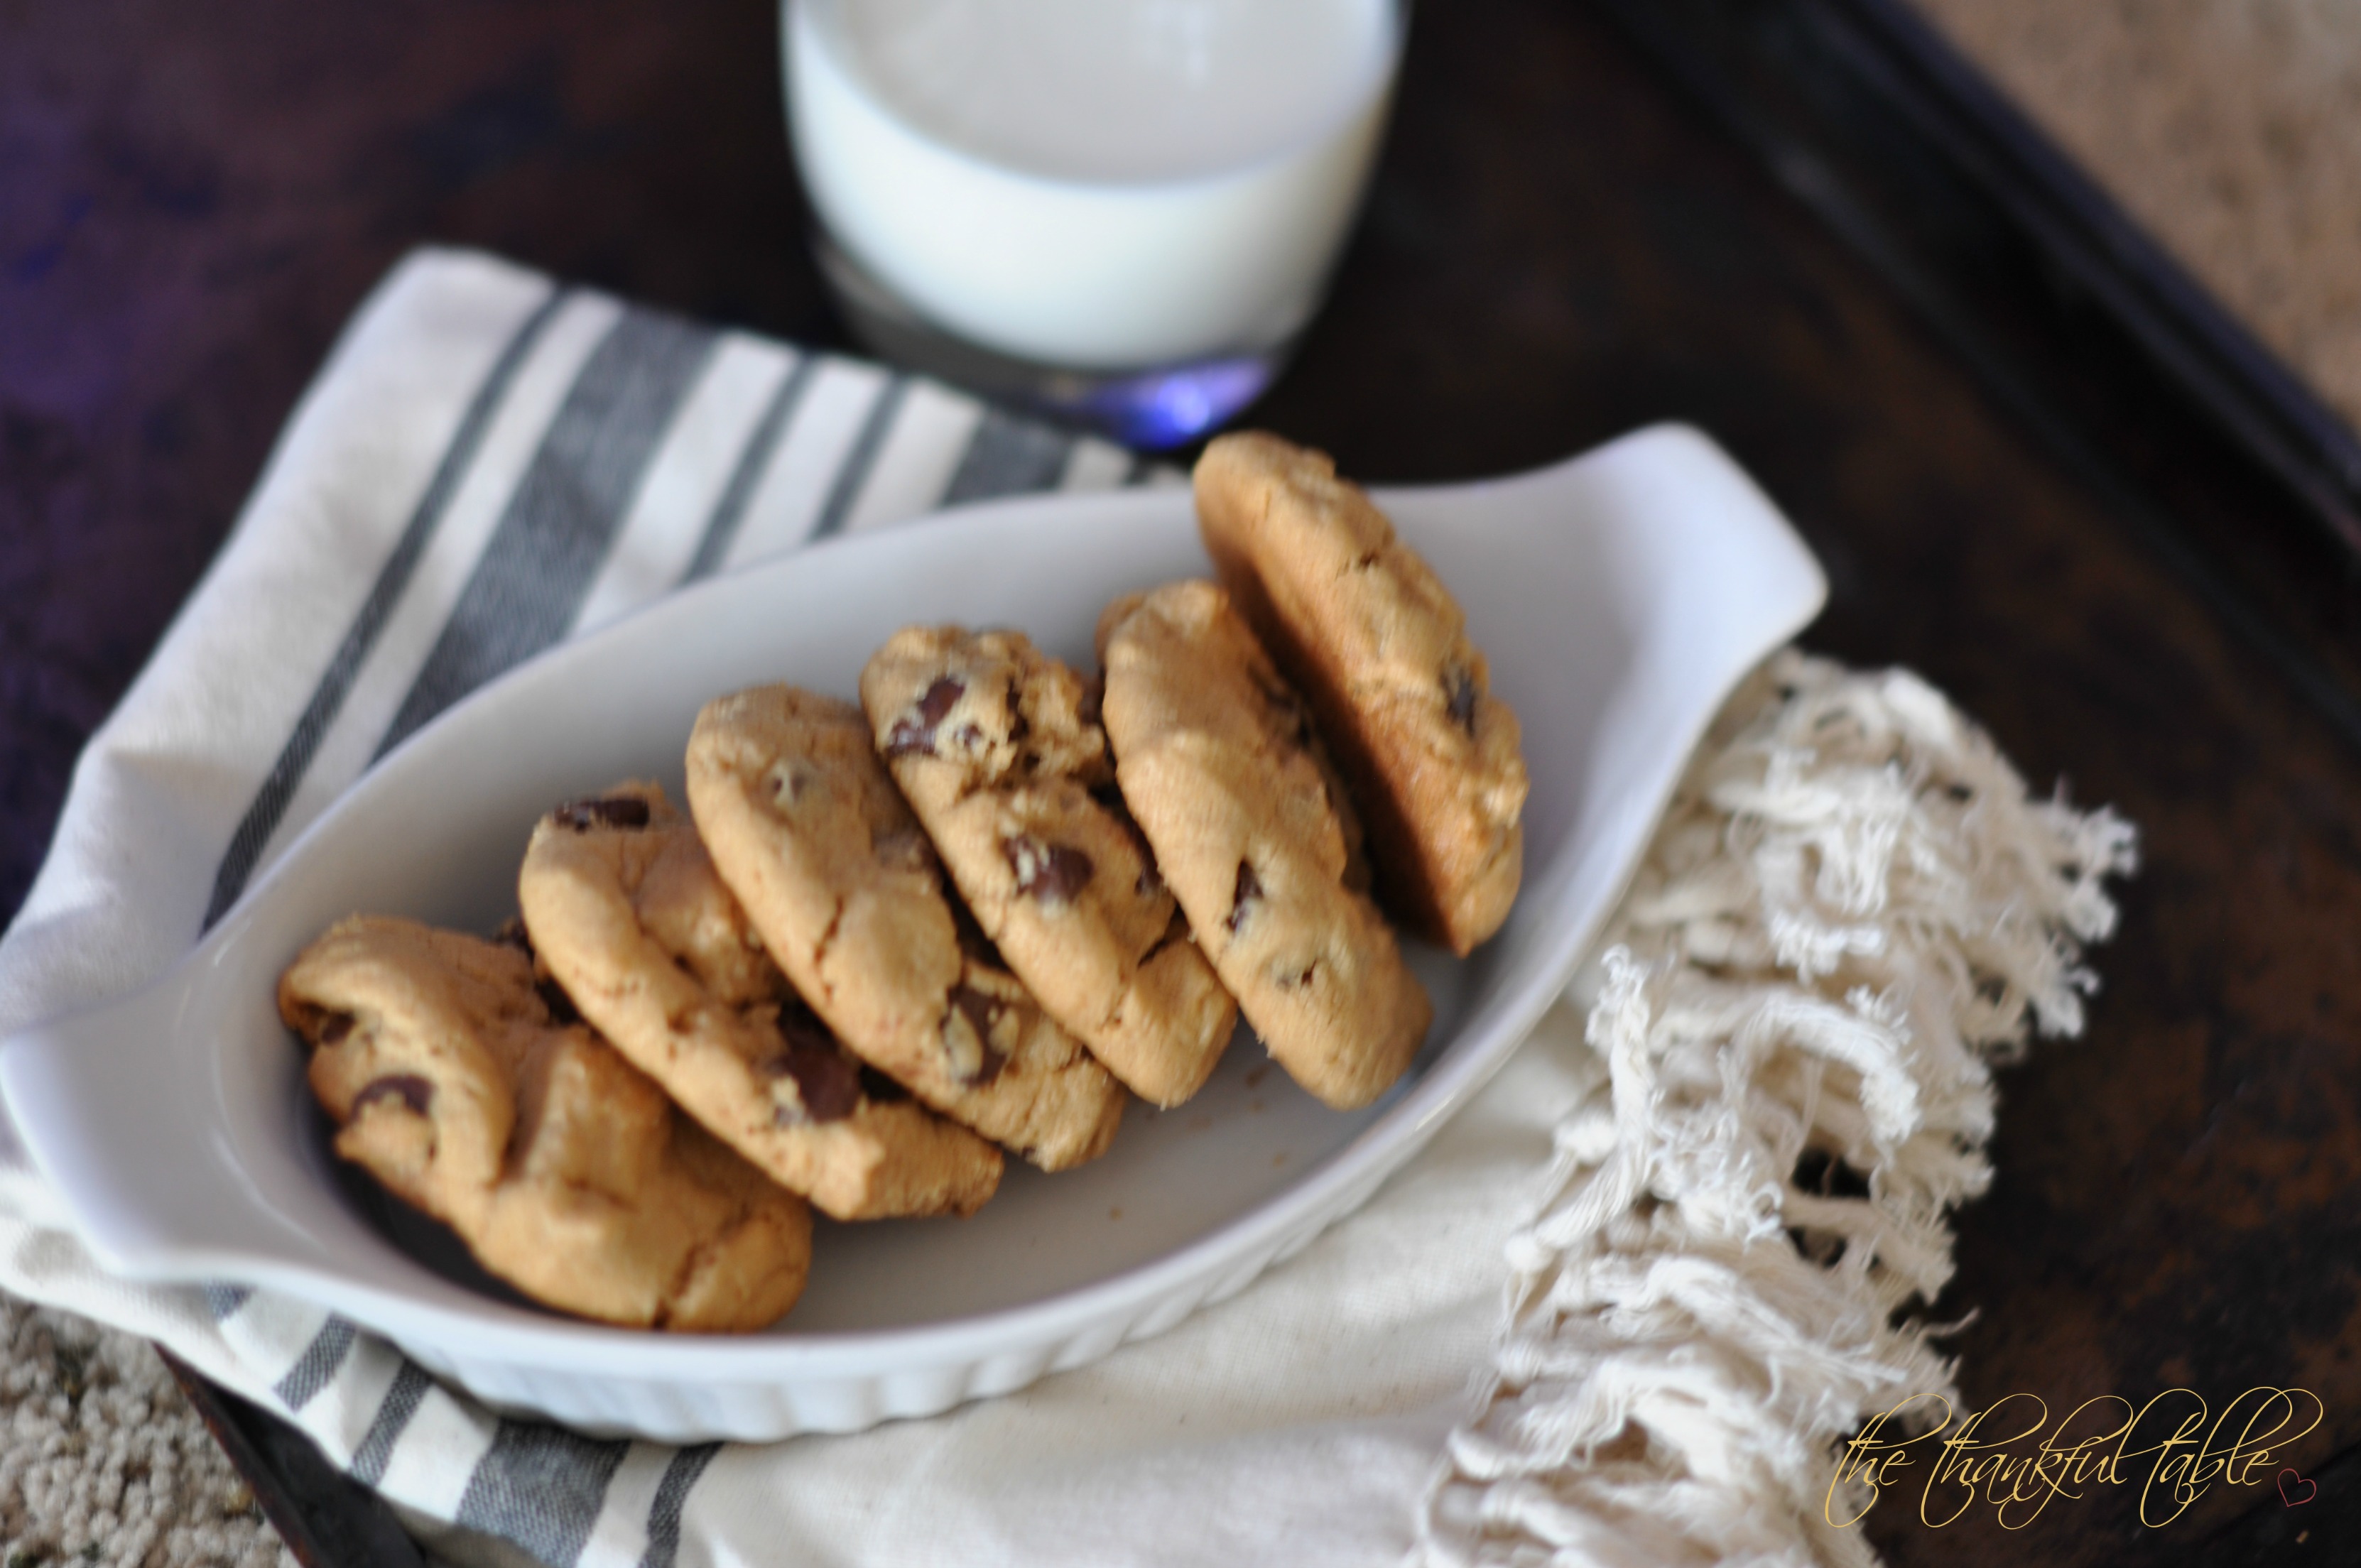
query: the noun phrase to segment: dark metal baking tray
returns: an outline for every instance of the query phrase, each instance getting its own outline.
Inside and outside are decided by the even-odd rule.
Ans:
[[[2037,782],[2118,805],[2147,834],[2086,1038],[2044,1047],[2005,1077],[1994,1189],[1960,1214],[1960,1271],[1933,1314],[1974,1320],[1951,1341],[1970,1399],[2301,1383],[2323,1394],[2331,1419],[2290,1460],[2320,1486],[2311,1505],[2222,1489],[2166,1530],[2143,1529],[2120,1496],[2092,1496],[2011,1535],[1973,1518],[1934,1531],[1900,1508],[1872,1516],[1872,1539],[1894,1563],[2335,1561],[2361,1530],[2361,1006],[2345,934],[2361,927],[2361,688],[2355,439],[1913,15],[1888,0],[1458,0],[1418,9],[1395,125],[1366,220],[1297,364],[1255,415],[1376,482],[1454,478],[1534,465],[1666,416],[1711,429],[1795,516],[1830,570],[1834,597],[1809,645],[1857,662],[1910,663],[1956,696]],[[225,0],[193,28],[159,0],[0,18],[0,58],[36,63],[24,96],[62,131],[12,173],[19,212],[60,215],[0,274],[0,336],[63,319],[106,389],[64,414],[25,356],[0,356],[9,679],[0,684],[9,803],[0,907],[15,907],[53,819],[71,756],[190,588],[336,327],[400,251],[423,238],[469,243],[683,311],[813,343],[839,340],[799,241],[766,0],[671,11],[609,0],[303,10]],[[380,1504],[330,1472],[283,1424],[181,1371],[184,1384],[304,1562],[408,1563],[413,1552]]]

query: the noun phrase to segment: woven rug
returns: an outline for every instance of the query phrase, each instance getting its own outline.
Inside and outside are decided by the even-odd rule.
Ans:
[[[294,1562],[266,1522],[253,1495],[228,1463],[148,1343],[68,1315],[0,1297],[0,1337],[5,1337],[5,1366],[0,1380],[0,1562],[7,1568],[159,1568],[164,1564],[244,1568]]]

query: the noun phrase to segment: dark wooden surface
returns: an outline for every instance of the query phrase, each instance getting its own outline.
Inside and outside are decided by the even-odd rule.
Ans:
[[[2216,1493],[2162,1531],[2138,1525],[2129,1486],[2053,1506],[2031,1530],[2005,1535],[1982,1511],[1936,1532],[1897,1507],[1872,1515],[1872,1538],[1897,1563],[2351,1562],[2361,1543],[2361,751],[2335,710],[2353,649],[2350,581],[2282,540],[2285,501],[2186,443],[2111,427],[2063,362],[2027,369],[2056,394],[2027,404],[1970,363],[1978,340],[1795,193],[1650,42],[1575,0],[1462,0],[1420,9],[1396,125],[1367,220],[1298,365],[1255,416],[1377,481],[1459,477],[1543,462],[1660,417],[1693,420],[1725,442],[1793,515],[1829,568],[1835,597],[1809,645],[1853,661],[1912,664],[1984,721],[2030,779],[2125,811],[2146,839],[2086,1038],[2046,1047],[2004,1078],[1994,1189],[1960,1216],[1960,1275],[1937,1311],[1975,1319],[1953,1342],[1971,1402],[2031,1391],[2058,1405],[2185,1384],[2220,1402],[2257,1383],[2317,1389],[2329,1419],[2293,1459],[2321,1491],[2293,1510],[2269,1487]],[[797,202],[781,137],[771,9],[757,0],[664,8],[595,0],[403,0],[365,7],[93,2],[0,11],[0,910],[17,905],[48,839],[76,746],[115,701],[216,547],[294,399],[364,291],[412,243],[463,241],[688,312],[811,342],[837,337],[799,246]]]

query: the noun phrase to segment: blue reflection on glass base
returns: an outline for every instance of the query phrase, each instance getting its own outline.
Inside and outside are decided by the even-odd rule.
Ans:
[[[1013,358],[950,335],[918,318],[875,278],[816,232],[812,247],[821,272],[855,337],[873,353],[902,366],[1060,422],[1087,428],[1129,446],[1151,450],[1179,446],[1207,433],[1236,415],[1266,390],[1286,361],[1287,343],[1257,352],[1219,356],[1170,367],[1102,372],[1081,371]]]
[[[1182,444],[1223,424],[1261,395],[1275,376],[1275,356],[1245,356],[1202,361],[1173,368],[1112,377],[1093,383],[1081,398],[1068,404],[1051,391],[1038,393],[1032,400],[1047,411],[1092,427],[1126,444],[1156,450]]]

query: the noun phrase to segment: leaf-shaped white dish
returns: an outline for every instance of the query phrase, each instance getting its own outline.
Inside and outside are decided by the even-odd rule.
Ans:
[[[1461,601],[1499,693],[1521,715],[1531,778],[1524,888],[1504,932],[1464,962],[1413,948],[1438,1016],[1411,1073],[1373,1107],[1338,1114],[1298,1091],[1243,1035],[1201,1096],[1163,1114],[1135,1104],[1107,1157],[1056,1178],[1012,1163],[999,1196],[973,1219],[818,1225],[810,1289],[781,1325],[743,1338],[671,1337],[558,1319],[497,1291],[337,1168],[272,999],[278,971],[334,918],[362,909],[487,931],[514,910],[514,875],[533,821],[551,804],[639,774],[679,789],[682,751],[697,708],[718,693],[781,679],[850,696],[867,655],[896,628],[922,620],[1014,626],[1084,665],[1098,610],[1116,594],[1208,570],[1185,489],[1021,499],[831,543],[686,591],[604,632],[557,648],[468,698],[385,760],[319,820],[170,977],[137,996],[19,1036],[0,1050],[0,1080],[14,1124],[103,1265],[135,1278],[248,1283],[318,1302],[395,1341],[423,1365],[498,1407],[666,1440],[770,1439],[934,1412],[1093,1359],[1232,1293],[1361,1202],[1499,1067],[1566,981],[1638,861],[1688,753],[1736,680],[1816,614],[1826,590],[1814,559],[1775,510],[1717,446],[1688,429],[1660,427],[1545,470],[1479,484],[1380,493],[1379,499]]]

